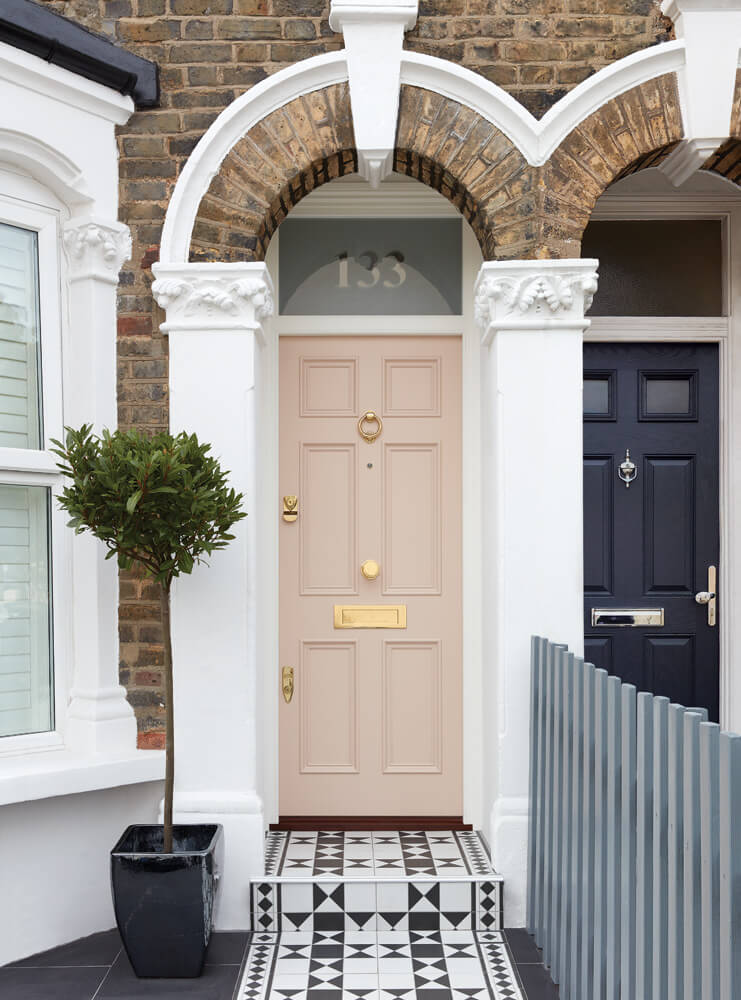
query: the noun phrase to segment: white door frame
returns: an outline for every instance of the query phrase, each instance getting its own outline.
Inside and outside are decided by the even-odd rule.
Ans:
[[[631,195],[625,182],[599,200],[592,216],[594,220],[718,219],[722,221],[724,234],[723,317],[593,317],[584,342],[694,342],[717,343],[719,348],[719,442],[720,612],[719,616],[720,664],[720,724],[725,729],[741,731],[741,677],[734,677],[733,665],[736,651],[741,648],[741,624],[729,610],[737,604],[739,575],[737,567],[741,564],[741,536],[736,527],[733,513],[738,494],[736,482],[741,471],[741,439],[733,429],[741,399],[741,283],[733,277],[741,274],[741,190],[716,176],[713,183],[703,179],[680,190],[660,194],[638,193]],[[702,191],[691,190],[702,185]]]
[[[481,347],[479,330],[475,322],[473,286],[483,259],[475,236],[457,210],[439,194],[417,182],[394,175],[376,192],[353,176],[321,187],[292,210],[291,218],[380,218],[384,217],[457,218],[462,220],[462,316],[407,316],[280,316],[276,307],[268,338],[261,353],[257,401],[262,451],[258,458],[257,538],[259,577],[256,583],[261,601],[261,633],[257,638],[263,724],[259,755],[262,765],[262,796],[267,824],[278,820],[278,733],[279,604],[278,565],[279,488],[278,475],[278,344],[280,336],[377,335],[387,336],[412,334],[462,336],[463,410],[462,414],[463,622],[462,674],[463,678],[463,819],[479,830],[483,823],[483,726],[482,681],[483,659],[482,625],[483,605],[481,534],[482,457],[481,430]],[[265,259],[279,299],[278,249],[281,230],[272,239]]]

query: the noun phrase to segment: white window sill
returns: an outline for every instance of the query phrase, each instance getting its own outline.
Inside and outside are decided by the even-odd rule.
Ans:
[[[62,749],[0,758],[0,806],[14,803],[98,790],[145,782],[163,780],[165,763],[164,751],[138,750],[122,755],[96,754],[82,756]]]

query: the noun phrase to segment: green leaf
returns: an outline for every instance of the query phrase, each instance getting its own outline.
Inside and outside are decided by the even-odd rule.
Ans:
[[[126,503],[126,509],[128,514],[133,514],[136,507],[141,499],[142,495],[142,490],[138,489],[132,496],[130,496]]]

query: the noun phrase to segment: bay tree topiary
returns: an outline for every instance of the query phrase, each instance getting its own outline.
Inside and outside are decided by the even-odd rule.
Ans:
[[[242,509],[243,496],[227,486],[227,474],[210,452],[210,445],[199,443],[195,435],[160,433],[148,437],[137,431],[103,431],[101,436],[94,435],[89,424],[77,430],[66,428],[65,443],[55,440],[53,451],[61,459],[57,466],[69,481],[57,500],[70,515],[69,524],[78,534],[88,530],[108,548],[107,558],[115,558],[123,571],[138,566],[159,585],[164,642],[166,733],[166,769],[163,850],[171,853],[174,769],[173,671],[170,608],[170,594],[173,580],[182,574],[190,574],[197,563],[203,563],[210,554],[225,547],[234,536],[229,532],[233,525],[247,515]]]

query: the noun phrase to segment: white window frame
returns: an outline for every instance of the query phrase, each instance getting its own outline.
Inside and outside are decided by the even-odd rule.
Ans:
[[[65,310],[62,295],[61,229],[65,211],[54,196],[37,183],[5,169],[0,169],[0,222],[33,232],[37,234],[40,356],[40,399],[42,410],[42,448],[36,449],[0,448],[0,484],[45,487],[49,490],[50,630],[52,665],[52,692],[53,726],[49,730],[0,738],[0,757],[63,747],[66,702],[71,684],[69,634],[70,609],[64,600],[71,592],[71,550],[65,512],[60,509],[56,498],[62,486],[62,477],[57,468],[57,457],[50,452],[52,438],[62,439],[64,426],[62,345]]]

